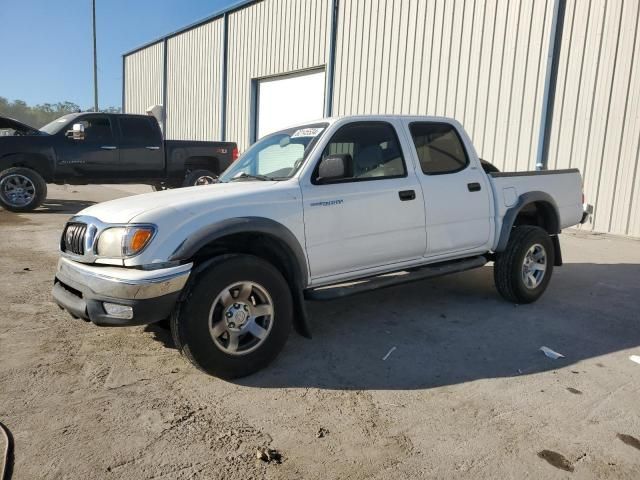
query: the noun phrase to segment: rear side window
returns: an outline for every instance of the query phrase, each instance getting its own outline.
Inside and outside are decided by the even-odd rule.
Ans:
[[[468,157],[458,133],[452,125],[444,123],[411,123],[410,130],[423,173],[430,175],[452,173],[462,170],[468,165]]]
[[[350,154],[353,162],[353,175],[351,181],[387,178],[394,178],[406,176],[406,171],[404,161],[397,136],[393,127],[385,122],[358,122],[345,125],[336,132],[325,148],[322,158],[335,154]]]
[[[152,123],[152,117],[123,117],[119,119],[122,138],[122,143],[127,144],[145,144],[143,143],[155,144],[160,141],[159,132]]]

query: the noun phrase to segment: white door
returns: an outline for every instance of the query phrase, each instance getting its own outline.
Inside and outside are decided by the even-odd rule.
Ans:
[[[489,188],[485,173],[475,163],[471,162],[460,136],[452,124],[436,122],[417,122],[405,121],[415,147],[412,153],[417,156],[421,171],[417,173],[424,193],[427,239],[426,257],[466,251],[483,250],[487,248],[493,226],[492,221]]]
[[[258,84],[257,111],[257,138],[295,124],[303,124],[323,117],[324,107],[325,73],[316,71],[316,72],[260,80]]]
[[[421,189],[410,161],[403,153],[393,126],[388,122],[350,122],[338,129],[324,149],[322,157],[334,154],[347,154],[353,163],[349,177],[329,184],[314,184],[313,179],[302,183],[306,244],[312,279],[317,279],[400,262],[422,258],[426,247],[424,205]]]

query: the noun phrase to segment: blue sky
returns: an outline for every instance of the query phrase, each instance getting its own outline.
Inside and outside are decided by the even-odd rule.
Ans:
[[[0,95],[11,100],[21,99],[30,104],[64,101],[72,101],[84,109],[93,106],[93,94],[91,0],[0,0]],[[100,107],[121,106],[122,53],[203,18],[238,2],[231,0],[96,0],[98,47],[98,75]]]

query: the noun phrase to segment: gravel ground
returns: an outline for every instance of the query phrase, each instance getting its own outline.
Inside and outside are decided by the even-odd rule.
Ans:
[[[629,355],[640,355],[640,241],[572,231],[561,236],[566,266],[557,270],[545,296],[536,304],[518,307],[503,301],[494,290],[491,267],[331,302],[309,304],[314,340],[292,335],[283,353],[267,370],[241,381],[225,382],[195,371],[173,347],[168,332],[156,326],[115,329],[100,328],[69,317],[50,301],[60,230],[68,217],[90,203],[148,190],[144,187],[50,187],[49,201],[38,212],[18,215],[0,210],[0,289],[0,420],[11,430],[15,443],[14,479],[306,478],[399,479],[434,478],[640,478],[640,365],[630,361]],[[255,450],[264,446],[281,452],[281,463],[257,460]],[[565,359],[550,360],[538,349],[543,345],[565,354]]]

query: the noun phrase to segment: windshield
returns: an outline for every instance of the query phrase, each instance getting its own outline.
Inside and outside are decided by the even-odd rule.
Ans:
[[[51,135],[56,134],[72,120],[78,114],[67,114],[51,122],[40,128],[40,131],[44,132]]]
[[[266,136],[255,143],[234,163],[224,173],[220,178],[219,182],[226,182],[244,179],[249,180],[284,180],[292,177],[297,171],[328,124],[321,123],[301,126],[280,131]]]

